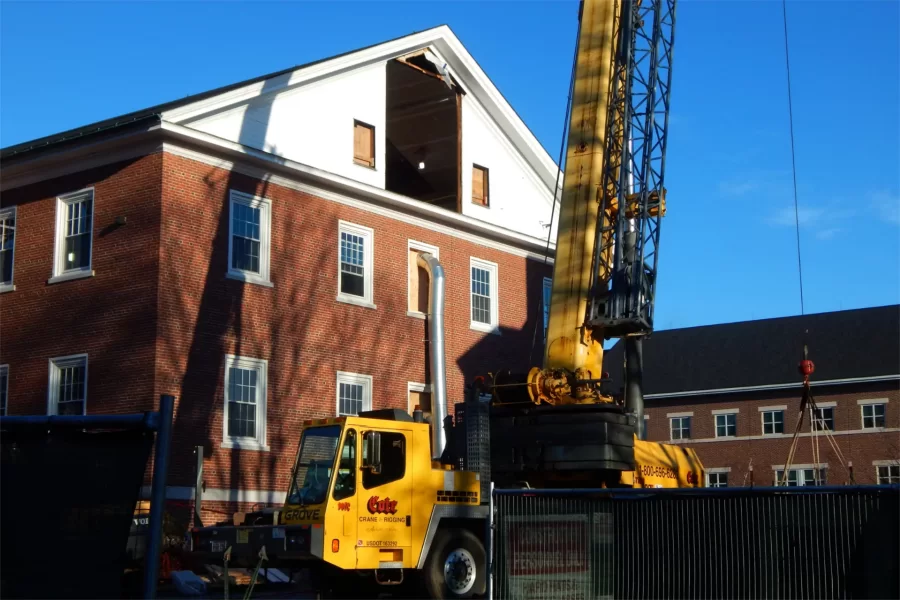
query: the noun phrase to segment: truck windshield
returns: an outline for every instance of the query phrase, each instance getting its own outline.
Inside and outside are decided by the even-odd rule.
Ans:
[[[336,453],[337,445],[341,432],[341,425],[318,427],[307,429],[303,432],[298,462],[287,501],[288,504],[298,505],[319,504],[325,501],[327,494]]]

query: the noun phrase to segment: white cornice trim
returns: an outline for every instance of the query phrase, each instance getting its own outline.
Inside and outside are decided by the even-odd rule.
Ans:
[[[695,438],[676,440],[669,440],[664,443],[670,444],[691,446],[691,444],[704,443],[731,443],[744,441],[790,439],[793,434],[765,434],[763,435],[735,436],[714,438]],[[876,429],[839,430],[828,432],[833,436],[856,435],[865,435],[900,432],[900,428],[880,428]],[[819,432],[801,432],[796,435],[800,438],[806,438],[815,435],[824,437],[825,433]]]
[[[155,122],[142,128],[119,132],[100,139],[73,147],[37,152],[32,156],[26,154],[21,160],[17,157],[9,157],[6,162],[14,161],[12,165],[3,164],[0,180],[0,191],[5,191],[67,175],[123,161],[134,159],[161,151],[162,145],[158,137],[146,135],[160,130],[159,123]]]
[[[644,399],[657,399],[706,395],[713,395],[757,391],[792,389],[802,388],[802,382],[741,387],[682,391],[652,394],[645,394]],[[900,380],[900,374],[889,375],[816,381],[810,383],[812,387],[819,387],[829,385],[840,385],[858,383],[870,383],[895,380]]]
[[[162,129],[171,137],[186,144],[165,144],[165,151],[228,170],[234,169],[249,176],[256,177],[281,185],[432,230],[529,258],[542,260],[546,241],[481,221],[468,216],[452,212],[397,194],[232,142],[176,124],[162,122]],[[218,157],[205,151],[211,149],[243,162]],[[202,147],[200,151],[194,150],[191,145]],[[299,178],[312,183],[300,183]],[[550,244],[551,253],[556,247]],[[546,262],[552,265],[552,258]]]

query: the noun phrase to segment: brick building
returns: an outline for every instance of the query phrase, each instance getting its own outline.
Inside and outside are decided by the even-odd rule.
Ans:
[[[823,480],[828,484],[844,484],[852,478],[858,484],[900,483],[900,305],[661,331],[644,342],[645,431],[648,440],[690,445],[697,451],[707,471],[708,486],[773,485],[785,467],[800,408],[802,378],[796,369],[806,343],[815,367],[811,389],[819,409],[822,428],[811,429],[809,413],[803,424],[789,473],[789,484],[812,485]],[[621,387],[622,348],[619,343],[607,353],[606,362],[613,378],[613,388]],[[831,430],[833,447],[823,429]]]
[[[133,412],[153,409],[162,393],[178,397],[168,497],[189,500],[194,476],[193,447],[204,446],[205,506],[224,511],[251,504],[282,501],[303,420],[371,409],[430,403],[423,297],[428,274],[414,265],[417,251],[432,252],[443,262],[446,275],[446,341],[449,402],[462,401],[464,381],[499,364],[521,369],[542,357],[542,301],[553,266],[544,254],[558,170],[555,164],[449,29],[441,27],[2,150],[0,326],[0,387],[5,414],[67,414]]]

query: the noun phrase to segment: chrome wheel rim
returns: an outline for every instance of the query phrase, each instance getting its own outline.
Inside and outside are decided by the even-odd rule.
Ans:
[[[458,595],[464,594],[470,591],[474,585],[476,576],[476,566],[474,558],[470,552],[462,548],[457,548],[449,553],[445,561],[443,570],[445,583],[450,591]]]

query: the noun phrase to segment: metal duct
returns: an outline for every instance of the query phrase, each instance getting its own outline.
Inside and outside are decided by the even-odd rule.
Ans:
[[[430,282],[428,308],[428,316],[432,394],[432,415],[433,423],[432,452],[433,460],[440,461],[446,444],[444,421],[447,415],[446,373],[444,325],[444,299],[445,279],[443,267],[436,257],[427,253],[418,254],[417,264],[428,272]]]

